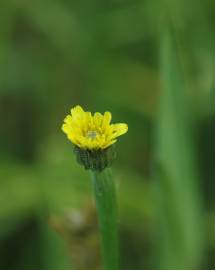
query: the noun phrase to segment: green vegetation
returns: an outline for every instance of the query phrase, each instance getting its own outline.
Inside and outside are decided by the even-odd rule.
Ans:
[[[215,92],[214,69],[215,39],[214,35],[215,19],[215,4],[211,1],[149,1],[126,0],[93,1],[22,1],[2,0],[0,4],[0,121],[0,269],[9,270],[87,270],[100,270],[101,260],[97,221],[88,172],[77,164],[70,143],[60,129],[64,118],[72,106],[79,104],[89,111],[112,111],[116,123],[127,122],[130,131],[117,142],[117,159],[113,166],[119,212],[119,225],[121,270],[210,270],[214,268],[215,241],[214,190],[215,168],[214,164],[215,144]]]

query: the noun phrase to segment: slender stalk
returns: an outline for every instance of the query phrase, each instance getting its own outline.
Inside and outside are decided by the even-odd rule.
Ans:
[[[118,238],[118,219],[115,186],[111,169],[107,168],[101,172],[96,171],[92,171],[91,175],[95,198],[97,210],[102,242],[103,268],[105,270],[119,270],[119,261]]]

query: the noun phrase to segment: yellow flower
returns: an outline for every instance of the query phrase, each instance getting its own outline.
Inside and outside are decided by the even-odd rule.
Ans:
[[[77,106],[71,109],[71,115],[66,116],[64,120],[64,124],[62,126],[63,131],[71,142],[79,147],[79,148],[84,149],[95,150],[104,149],[115,143],[117,140],[116,138],[126,133],[128,129],[128,125],[123,123],[115,124],[110,124],[112,116],[110,112],[105,112],[103,116],[101,113],[97,112],[92,115],[91,112],[85,112],[81,106]]]

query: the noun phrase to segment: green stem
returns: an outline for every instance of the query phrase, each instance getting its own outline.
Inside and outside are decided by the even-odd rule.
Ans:
[[[101,172],[96,171],[92,171],[92,180],[95,198],[97,210],[100,229],[102,241],[103,269],[106,270],[119,270],[119,262],[118,239],[118,223],[117,225],[118,219],[116,197],[115,186],[111,169],[106,169]]]

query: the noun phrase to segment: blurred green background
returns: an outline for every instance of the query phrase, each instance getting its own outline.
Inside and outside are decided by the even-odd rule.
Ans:
[[[88,173],[75,162],[72,146],[60,129],[65,116],[74,105],[79,104],[87,110],[103,112],[107,110],[113,112],[113,122],[128,122],[129,132],[117,142],[118,157],[113,167],[118,195],[122,270],[215,270],[215,202],[214,198],[215,162],[215,12],[214,1],[156,0],[112,0],[108,1],[88,0],[21,1],[1,0],[0,5],[0,207],[0,270],[68,270],[93,270],[100,269],[100,253],[97,224]]]

